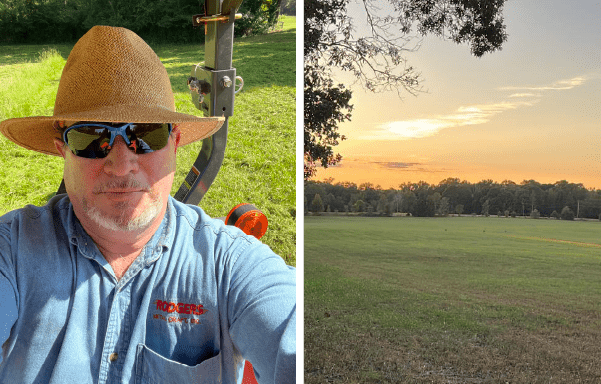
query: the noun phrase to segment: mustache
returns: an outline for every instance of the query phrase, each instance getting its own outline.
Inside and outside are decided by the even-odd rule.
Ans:
[[[148,184],[141,182],[133,177],[129,177],[122,179],[114,179],[96,186],[93,190],[93,193],[103,193],[107,191],[117,191],[124,190],[122,191],[133,190],[140,190],[149,192],[151,188]]]

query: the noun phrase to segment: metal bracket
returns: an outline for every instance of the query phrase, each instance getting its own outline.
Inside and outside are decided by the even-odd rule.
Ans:
[[[206,116],[225,116],[226,120],[221,129],[211,137],[204,139],[202,143],[202,148],[190,171],[175,196],[177,200],[190,204],[198,205],[215,178],[222,164],[227,141],[228,119],[233,113],[235,93],[241,89],[236,82],[243,83],[232,66],[234,20],[242,16],[235,13],[243,0],[206,0],[204,6],[205,15],[197,15],[193,17],[193,25],[205,24],[205,61],[204,66],[196,65],[192,69],[188,82],[193,103]]]
[[[190,89],[192,100],[195,106],[203,112],[205,116],[224,116],[228,117],[233,115],[235,87],[234,82],[237,76],[234,68],[227,70],[214,70],[197,65],[192,68],[191,74],[188,80],[188,85]]]

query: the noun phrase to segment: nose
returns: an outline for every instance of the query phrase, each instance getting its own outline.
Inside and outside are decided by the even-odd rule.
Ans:
[[[104,171],[108,174],[115,176],[124,176],[130,173],[135,173],[139,170],[138,157],[133,151],[128,148],[124,140],[121,136],[117,136],[114,141],[111,149],[104,160]]]

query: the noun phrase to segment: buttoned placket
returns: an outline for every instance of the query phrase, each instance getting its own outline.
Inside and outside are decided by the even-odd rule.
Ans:
[[[127,317],[123,315],[123,309],[127,304],[128,299],[126,293],[127,290],[119,289],[118,283],[113,289],[112,301],[103,348],[101,362],[99,372],[99,383],[106,383],[111,374],[117,367],[121,350],[120,345],[118,345],[119,339],[128,338],[123,329],[123,323],[128,321]]]
[[[139,256],[135,259],[121,279],[117,280],[113,270],[80,225],[72,232],[71,243],[81,255],[92,262],[98,263],[103,270],[102,275],[105,284],[113,286],[110,296],[111,300],[110,307],[98,374],[98,383],[101,384],[118,382],[122,375],[123,365],[131,339],[135,321],[134,316],[131,312],[132,282],[144,269],[156,262],[166,249],[165,242],[168,236],[170,225],[170,213],[171,204],[169,204],[166,224],[158,228],[157,239],[153,238],[143,249]]]
[[[117,281],[113,289],[113,293],[106,334],[103,347],[101,362],[99,370],[99,384],[107,383],[112,383],[111,378],[117,379],[121,377],[121,370],[123,367],[123,363],[132,335],[133,320],[131,310],[131,293],[132,281],[146,266],[146,255],[150,254],[152,260],[159,256],[153,253],[162,251],[162,247],[158,246],[154,249],[147,245],[132,264],[121,279]],[[109,276],[114,279],[114,274]]]

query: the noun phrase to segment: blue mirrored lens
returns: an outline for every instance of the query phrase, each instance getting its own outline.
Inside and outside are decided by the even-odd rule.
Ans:
[[[97,158],[103,158],[107,156],[117,136],[121,136],[129,148],[137,154],[141,154],[150,153],[163,148],[167,145],[172,128],[171,124],[167,123],[162,124],[158,123],[130,123],[118,126],[115,124],[92,123],[77,123],[68,128],[63,135],[63,139],[73,153],[78,156],[92,159]]]

